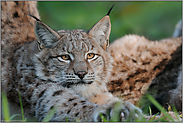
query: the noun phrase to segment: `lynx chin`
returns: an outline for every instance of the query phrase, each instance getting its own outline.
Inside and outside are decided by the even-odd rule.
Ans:
[[[32,15],[32,17],[36,19],[34,32],[37,40],[10,47],[7,54],[3,51],[2,55],[8,55],[7,62],[2,64],[2,88],[6,93],[10,102],[14,102],[14,105],[19,105],[18,92],[19,91],[22,98],[22,101],[25,108],[25,115],[35,117],[37,120],[42,121],[50,110],[56,105],[57,109],[50,121],[76,121],[77,118],[81,121],[101,121],[99,114],[102,113],[109,120],[114,113],[114,107],[117,102],[119,103],[119,120],[123,121],[128,120],[132,121],[138,118],[142,115],[142,111],[131,103],[120,99],[112,95],[107,89],[106,83],[108,82],[112,68],[111,61],[112,63],[112,58],[107,51],[109,43],[109,37],[111,30],[111,25],[109,16],[110,10],[107,15],[100,20],[87,32],[80,29],[72,30],[60,30],[56,32],[37,18]],[[14,50],[10,49],[13,47]]]

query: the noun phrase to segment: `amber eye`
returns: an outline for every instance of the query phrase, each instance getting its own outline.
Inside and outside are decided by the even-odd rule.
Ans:
[[[64,60],[70,60],[70,56],[68,55],[61,55],[61,58]]]
[[[91,59],[94,58],[95,54],[94,53],[90,53],[88,54],[87,55],[87,59]]]

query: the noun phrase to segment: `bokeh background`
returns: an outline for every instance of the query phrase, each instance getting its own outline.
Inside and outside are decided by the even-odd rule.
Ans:
[[[111,6],[114,5],[114,7],[110,15],[112,26],[110,38],[110,42],[127,34],[136,34],[145,36],[148,40],[157,40],[171,37],[173,33],[176,24],[182,17],[182,1],[152,1],[154,2],[147,1],[143,1],[139,2],[139,1],[134,2],[132,1],[128,2],[122,1],[52,1],[54,2],[46,1],[38,1],[38,8],[41,16],[41,20],[55,30],[59,30],[64,29],[68,30],[79,29],[88,30],[97,22],[106,15]]]

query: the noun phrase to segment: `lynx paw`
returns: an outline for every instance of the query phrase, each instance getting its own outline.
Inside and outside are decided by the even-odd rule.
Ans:
[[[139,120],[140,120],[142,116],[142,112],[141,109],[140,109],[132,104],[132,103],[125,101],[121,102],[118,102],[111,106],[102,106],[95,110],[94,115],[94,120],[95,122],[99,122],[103,121],[103,117],[102,119],[101,115],[108,121],[118,122],[119,121],[134,121],[138,119]]]

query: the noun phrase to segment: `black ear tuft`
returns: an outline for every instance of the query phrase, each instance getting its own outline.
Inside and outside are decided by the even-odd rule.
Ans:
[[[110,9],[107,14],[109,16],[110,13],[114,6],[114,4]]]
[[[35,21],[41,21],[41,20],[34,16],[30,14],[27,15],[33,18],[37,20]]]

